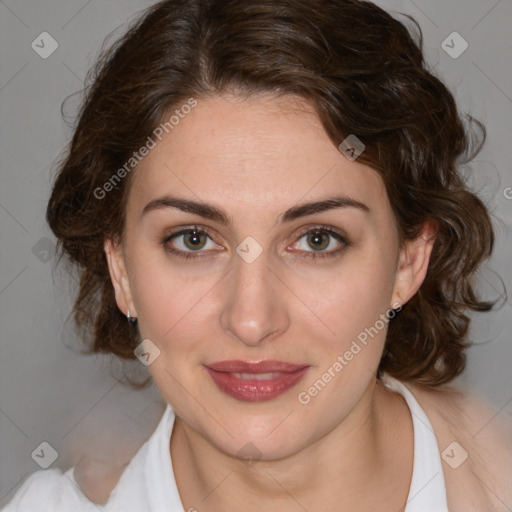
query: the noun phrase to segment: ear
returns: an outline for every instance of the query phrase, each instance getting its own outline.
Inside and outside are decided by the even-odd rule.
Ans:
[[[123,314],[127,315],[129,309],[131,317],[137,317],[137,313],[133,304],[131,291],[129,283],[127,271],[121,243],[107,239],[104,244],[104,248],[109,269],[110,276],[115,292],[116,303]]]
[[[437,232],[437,227],[432,222],[425,222],[422,227],[420,235],[415,239],[407,242],[400,253],[393,292],[393,301],[391,307],[396,308],[397,304],[402,305],[411,299],[419,289],[425,278]]]

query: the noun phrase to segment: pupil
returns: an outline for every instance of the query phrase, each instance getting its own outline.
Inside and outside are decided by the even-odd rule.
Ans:
[[[201,234],[200,234],[196,231],[190,231],[188,239],[189,243],[191,243],[192,247],[193,248],[197,248],[198,245],[201,245]]]
[[[324,243],[325,241],[325,234],[320,232],[315,232],[310,235],[310,242],[314,242],[312,243],[317,246],[316,247],[312,247],[316,250],[324,249],[327,245],[325,243],[319,247],[320,246],[317,245],[322,243],[322,237],[324,237]]]

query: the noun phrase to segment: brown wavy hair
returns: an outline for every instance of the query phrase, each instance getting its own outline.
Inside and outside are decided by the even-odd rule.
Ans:
[[[126,33],[101,52],[86,78],[85,95],[71,143],[62,157],[45,216],[58,241],[59,250],[79,273],[79,287],[72,314],[90,353],[111,353],[124,360],[134,359],[134,347],[141,341],[116,304],[103,247],[105,238],[119,239],[123,235],[126,201],[133,172],[110,190],[106,199],[99,200],[94,193],[143,145],[154,129],[166,120],[171,110],[190,99],[232,92],[243,98],[262,93],[299,96],[312,104],[332,142],[337,146],[350,134],[356,134],[367,147],[359,159],[381,174],[395,215],[402,243],[417,236],[424,221],[432,221],[438,230],[426,278],[418,292],[390,322],[378,375],[385,371],[399,379],[435,386],[448,382],[464,370],[469,322],[468,310],[488,311],[494,303],[478,300],[472,278],[480,263],[491,254],[494,241],[493,228],[487,207],[466,186],[457,166],[473,159],[485,141],[485,126],[468,115],[464,124],[449,89],[430,71],[422,53],[422,32],[414,18],[402,15],[415,25],[416,32],[371,2],[350,0],[164,0],[148,8],[131,25]],[[475,125],[480,133],[473,138]]]

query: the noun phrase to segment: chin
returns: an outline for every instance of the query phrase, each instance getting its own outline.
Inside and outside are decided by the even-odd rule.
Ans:
[[[226,453],[249,464],[253,464],[259,460],[264,461],[272,461],[282,459],[292,455],[300,450],[301,446],[298,440],[286,436],[286,442],[281,440],[255,439],[250,436],[242,436],[230,440],[227,446],[219,446],[217,447]]]
[[[210,438],[210,442],[229,455],[244,460],[275,460],[287,457],[300,450],[303,440],[304,432],[300,431],[295,422],[290,421],[292,414],[288,417],[290,411],[285,414],[281,413],[248,417],[244,418],[239,416],[223,423],[223,426],[229,434],[222,430],[221,437]]]

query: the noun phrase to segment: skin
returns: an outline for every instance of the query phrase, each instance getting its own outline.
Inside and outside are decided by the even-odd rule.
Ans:
[[[127,203],[126,228],[122,242],[106,240],[105,247],[118,308],[137,317],[142,340],[149,338],[161,351],[149,368],[156,384],[177,415],[169,446],[177,483],[185,510],[212,511],[235,510],[266,510],[295,511],[300,509],[334,511],[375,510],[402,510],[406,502],[412,470],[413,440],[411,415],[402,397],[388,390],[375,378],[386,334],[385,326],[306,406],[297,401],[297,394],[308,389],[351,345],[359,333],[373,325],[389,309],[406,303],[418,290],[425,277],[435,233],[431,225],[425,224],[421,236],[400,248],[396,226],[383,181],[375,170],[361,163],[348,160],[328,138],[312,108],[299,98],[260,96],[245,100],[226,95],[200,99],[197,106],[145,157],[134,175]],[[256,360],[271,359],[310,365],[309,373],[297,386],[271,401],[251,403],[241,402],[220,392],[202,365],[228,359]],[[192,225],[210,229],[201,249],[205,258],[183,260],[166,251],[161,241],[172,228],[188,228]],[[161,208],[141,215],[147,203],[166,194],[208,203],[224,210],[233,221],[230,226],[173,208]],[[367,205],[370,211],[349,207],[320,212],[286,223],[278,223],[279,215],[291,206],[342,194]],[[349,244],[335,256],[315,260],[304,255],[316,252],[301,231],[321,224],[345,233]],[[251,263],[245,262],[235,250],[247,236],[253,237],[264,251]],[[248,465],[238,453],[249,442],[257,448],[260,459]],[[190,237],[178,236],[166,246],[190,252]],[[336,250],[341,244],[326,234],[324,253]]]

